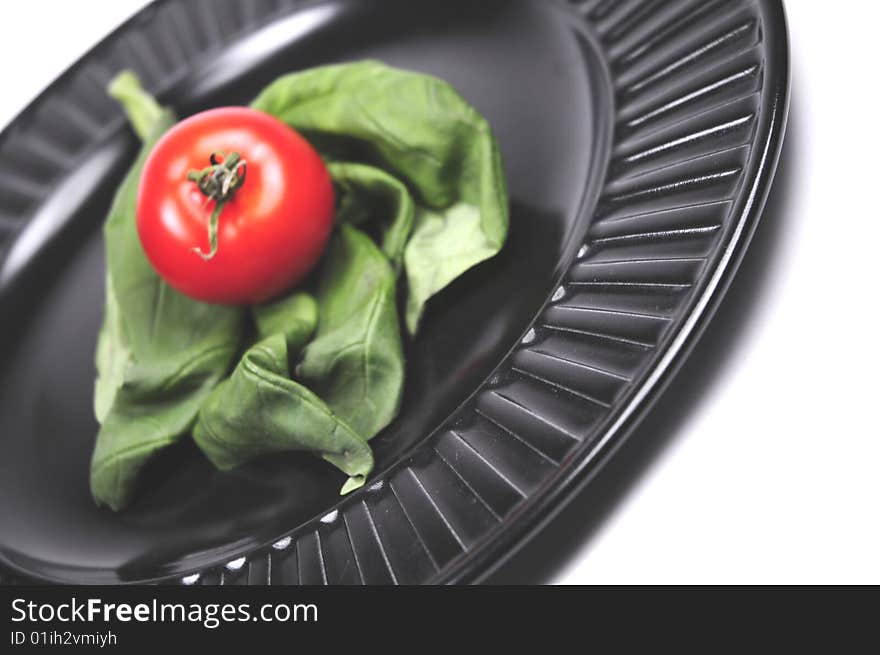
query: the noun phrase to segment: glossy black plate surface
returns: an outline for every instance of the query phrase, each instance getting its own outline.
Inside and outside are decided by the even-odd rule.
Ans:
[[[613,450],[672,374],[725,290],[756,223],[773,174],[787,112],[787,45],[781,6],[773,0],[609,0],[565,3],[553,0],[417,1],[160,0],[116,31],[49,88],[0,137],[0,561],[7,579],[68,582],[409,583],[479,580],[557,508]],[[421,336],[409,347],[406,396],[400,418],[375,441],[378,469],[369,487],[339,501],[339,475],[322,463],[303,456],[277,457],[220,475],[187,443],[152,465],[135,506],[119,515],[95,508],[88,491],[88,463],[97,427],[92,415],[93,351],[104,300],[101,223],[114,189],[135,153],[136,141],[102,88],[117,69],[134,67],[153,91],[184,115],[212,105],[244,103],[277,75],[311,66],[366,57],[444,77],[487,117],[498,135],[506,164],[512,201],[511,240],[501,256],[469,273],[432,303]]]

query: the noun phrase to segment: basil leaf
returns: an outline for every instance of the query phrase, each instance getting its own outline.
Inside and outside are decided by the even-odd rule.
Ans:
[[[267,452],[304,451],[316,453],[351,476],[341,492],[346,493],[361,486],[374,465],[367,441],[396,416],[402,392],[404,367],[395,297],[395,277],[387,258],[368,237],[352,226],[343,225],[333,238],[320,273],[317,304],[307,293],[296,293],[273,304],[253,308],[259,341],[246,352],[230,378],[220,384],[204,402],[193,435],[196,443],[215,466],[226,471]],[[305,347],[295,380],[291,380],[288,363],[315,332],[315,338]]]
[[[318,292],[319,320],[315,339],[305,347],[302,361],[296,370],[297,377],[320,396],[336,414],[364,439],[370,439],[393,420],[399,408],[404,378],[404,363],[396,302],[395,277],[387,259],[368,237],[352,226],[342,225],[330,244],[321,272]]]
[[[299,353],[304,345],[312,338],[317,324],[318,316],[318,307],[314,298],[306,292],[298,292],[274,302],[253,307],[252,312],[257,328],[258,338],[262,339],[279,334],[284,334],[290,353]]]
[[[91,465],[91,487],[96,503],[119,510],[131,501],[138,476],[146,463],[157,453],[189,433],[204,398],[228,371],[239,344],[243,311],[198,303],[174,291],[159,279],[143,253],[137,234],[135,212],[137,191],[144,161],[160,135],[174,122],[168,111],[153,112],[154,101],[143,92],[128,86],[124,100],[127,110],[140,116],[139,130],[151,129],[138,158],[117,193],[104,227],[107,266],[105,319],[99,337],[96,360],[99,375],[95,387],[95,412],[101,424]],[[153,116],[151,127],[144,121]]]
[[[122,331],[118,305],[109,273],[105,273],[105,310],[103,323],[99,333],[96,351],[96,367],[99,374],[95,384],[94,399],[94,413],[99,423],[103,423],[112,408],[116,393],[122,385],[126,369],[132,358]]]
[[[363,164],[338,162],[329,164],[328,168],[337,190],[336,222],[349,223],[362,228],[371,227],[371,223],[378,224],[378,241],[396,273],[400,271],[406,245],[412,231],[415,215],[415,206],[411,194],[403,183],[383,170]]]
[[[230,378],[220,384],[204,403],[193,433],[195,442],[216,467],[222,470],[232,469],[258,456],[276,452],[305,451],[317,454],[350,476],[340,493],[346,493],[361,486],[373,467],[373,457],[369,446],[315,394],[303,385],[290,379],[288,367],[288,341],[279,333],[262,340],[247,351]]]
[[[394,69],[377,62],[371,61],[315,68],[279,78],[259,95],[252,106],[275,116],[305,133],[327,158],[374,165],[397,177],[410,188],[417,205],[414,233],[404,255],[408,289],[406,324],[411,335],[416,332],[426,301],[467,270],[497,253],[505,243],[508,227],[508,207],[506,187],[499,150],[486,120],[446,82],[429,76]]]
[[[427,300],[455,280],[465,271],[496,254],[504,241],[489,241],[480,212],[475,206],[465,203],[460,203],[441,211],[437,211],[422,207],[417,210],[413,233],[406,247],[404,258],[408,284],[408,295],[406,301],[406,314],[407,327],[412,335],[416,332]]]

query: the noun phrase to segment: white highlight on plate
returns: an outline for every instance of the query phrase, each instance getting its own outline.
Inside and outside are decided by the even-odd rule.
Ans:
[[[246,562],[246,557],[241,557],[231,561],[226,564],[225,568],[230,571],[239,571],[243,567]]]
[[[291,537],[287,536],[274,543],[271,547],[275,550],[281,551],[287,549],[290,545],[292,541]]]

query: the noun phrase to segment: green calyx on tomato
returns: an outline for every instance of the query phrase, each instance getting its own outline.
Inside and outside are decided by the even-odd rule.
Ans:
[[[214,152],[210,157],[211,166],[199,171],[190,171],[187,178],[196,183],[200,191],[210,200],[215,201],[215,208],[211,215],[209,225],[209,232],[210,252],[206,254],[198,246],[192,250],[206,261],[213,258],[216,254],[218,247],[217,237],[220,214],[224,205],[244,183],[246,178],[247,163],[238,152],[231,153],[228,157],[222,152]]]
[[[251,305],[265,302],[296,286],[316,266],[331,234],[335,202],[331,178],[318,152],[292,128],[264,112],[244,107],[225,107],[198,113],[173,126],[158,142],[145,163],[138,191],[136,215],[139,238],[149,261],[167,283],[181,293],[204,302],[229,305]]]

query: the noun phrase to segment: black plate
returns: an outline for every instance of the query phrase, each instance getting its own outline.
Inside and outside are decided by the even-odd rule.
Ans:
[[[565,3],[552,0],[343,0],[316,2],[269,0],[160,0],[123,25],[56,81],[0,135],[0,559],[4,578],[63,582],[308,583],[409,583],[479,580],[555,512],[613,451],[672,376],[727,287],[759,217],[778,158],[787,110],[788,70],[786,33],[780,2],[773,0],[607,0]],[[366,489],[339,500],[339,477],[330,467],[303,456],[277,457],[220,475],[187,443],[152,465],[135,506],[118,515],[94,508],[86,479],[97,426],[92,415],[93,352],[103,304],[101,223],[111,196],[136,148],[135,139],[102,88],[119,68],[135,68],[153,91],[184,114],[210,106],[245,102],[276,75],[314,65],[366,57],[441,76],[455,85],[490,121],[499,137],[511,186],[512,221],[509,245],[500,257],[470,273],[432,302],[423,333],[409,349],[407,390],[401,417],[375,441],[378,471]]]

